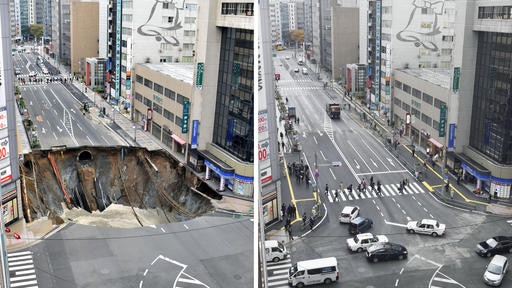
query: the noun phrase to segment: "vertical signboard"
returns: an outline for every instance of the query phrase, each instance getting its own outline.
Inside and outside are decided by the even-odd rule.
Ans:
[[[452,124],[449,124],[449,132],[448,143],[448,147],[449,149],[453,149],[454,147],[455,133],[456,125],[454,123],[450,123]]]
[[[196,74],[196,84],[195,82],[196,88],[201,88],[203,84],[203,80],[204,64],[203,62],[199,62],[197,63]]]
[[[116,57],[115,70],[115,81],[116,85],[115,90],[115,98],[118,99],[120,98],[121,88],[121,83],[120,79],[121,73],[121,37],[122,29],[121,25],[122,11],[122,0],[117,0],[116,5],[116,44],[115,53]]]
[[[193,149],[197,149],[198,131],[199,120],[193,120],[192,123],[192,131],[191,144],[191,148]]]
[[[378,105],[380,101],[380,97],[381,65],[381,9],[382,3],[381,5],[381,0],[376,0],[376,31],[375,35],[376,39],[375,64],[375,72],[374,81],[375,99],[375,103]]]
[[[186,99],[183,103],[182,124],[181,122],[182,133],[184,134],[188,133],[188,129],[189,113],[190,102],[187,100]]]
[[[452,89],[455,91],[459,90],[460,71],[460,67],[454,67],[453,80],[453,85]]]
[[[445,102],[441,106],[440,111],[439,130],[439,137],[445,137],[446,116],[447,108]]]

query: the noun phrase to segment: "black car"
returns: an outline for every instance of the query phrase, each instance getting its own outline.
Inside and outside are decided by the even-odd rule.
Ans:
[[[403,246],[399,244],[389,242],[387,243],[378,243],[371,246],[367,248],[366,257],[368,261],[376,263],[376,262],[381,261],[397,259],[399,260],[406,259],[408,254],[407,249]]]
[[[508,253],[512,253],[512,236],[496,236],[484,241],[480,242],[477,246],[475,251],[478,255],[486,257],[490,257],[496,254]]]

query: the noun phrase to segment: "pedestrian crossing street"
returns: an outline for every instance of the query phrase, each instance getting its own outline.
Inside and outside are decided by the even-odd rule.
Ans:
[[[267,262],[267,278],[268,286],[266,287],[273,288],[283,288],[288,287],[288,269],[292,266],[290,256],[287,259],[276,262]]]
[[[425,193],[422,187],[418,183],[414,182],[408,185],[403,191],[403,193],[399,193],[398,190],[399,184],[389,184],[381,185],[382,196],[378,196],[376,190],[376,186],[374,191],[369,191],[372,189],[368,187],[366,192],[358,193],[355,186],[351,193],[345,188],[343,193],[339,194],[339,200],[335,201],[335,190],[330,190],[327,196],[329,202],[339,202],[371,198],[388,197],[399,195],[405,195],[409,194],[411,195]]]
[[[33,260],[33,252],[29,251],[23,251],[19,252],[7,253],[10,278],[10,288],[35,288],[39,287],[36,277],[35,268]]]

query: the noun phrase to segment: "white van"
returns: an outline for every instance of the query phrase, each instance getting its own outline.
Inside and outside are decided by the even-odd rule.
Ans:
[[[337,261],[335,257],[331,257],[327,258],[324,258],[312,260],[302,261],[297,262],[296,264],[289,268],[288,275],[288,284],[293,287],[302,287],[306,285],[317,284],[321,283],[325,284],[329,284],[335,282],[339,279],[339,274],[337,265]]]
[[[270,261],[277,262],[286,259],[289,255],[289,253],[284,245],[276,240],[267,240],[269,241],[265,241],[265,255],[266,261]]]
[[[308,69],[305,67],[303,67],[302,70],[302,74],[307,75],[308,73]]]

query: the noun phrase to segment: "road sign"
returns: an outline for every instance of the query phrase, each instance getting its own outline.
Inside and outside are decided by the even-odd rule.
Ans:
[[[319,172],[317,168],[316,170],[315,168],[314,173],[315,178],[318,178],[319,176]]]

